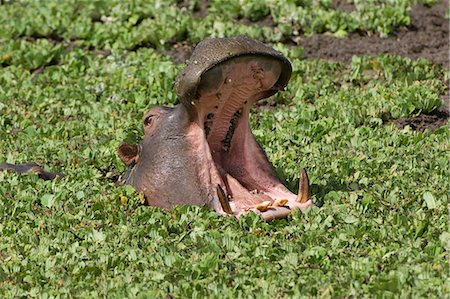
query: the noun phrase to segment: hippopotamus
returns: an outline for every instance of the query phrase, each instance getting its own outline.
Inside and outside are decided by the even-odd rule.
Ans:
[[[198,43],[185,67],[176,78],[175,91],[180,103],[174,107],[159,106],[151,108],[142,119],[144,130],[143,140],[138,144],[122,144],[117,150],[118,155],[128,168],[121,180],[122,183],[131,185],[144,194],[148,205],[171,210],[174,206],[190,204],[201,206],[207,206],[221,214],[239,217],[249,211],[254,211],[267,221],[286,217],[293,209],[298,208],[303,211],[313,205],[309,195],[309,186],[308,177],[305,170],[301,170],[298,196],[288,190],[277,176],[276,172],[252,133],[249,123],[249,114],[251,106],[256,102],[284,90],[291,76],[292,68],[288,59],[272,48],[260,42],[244,36],[230,38],[210,38]]]

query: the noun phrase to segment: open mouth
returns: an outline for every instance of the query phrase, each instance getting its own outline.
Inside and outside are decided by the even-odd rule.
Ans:
[[[263,151],[254,138],[249,125],[249,114],[251,106],[257,101],[270,95],[285,87],[279,82],[283,69],[283,62],[273,57],[248,55],[235,58],[217,65],[211,70],[204,73],[194,99],[189,103],[196,111],[195,122],[202,127],[215,167],[218,171],[225,188],[218,191],[222,206],[229,213],[227,201],[233,214],[239,215],[250,209],[255,209],[266,213],[272,209],[276,210],[274,206],[280,206],[278,212],[282,211],[281,207],[289,208],[295,206],[303,208],[301,204],[307,201],[308,195],[308,179],[306,173],[303,174],[303,184],[300,188],[304,198],[299,198],[288,190],[280,182],[273,168],[267,159]]]

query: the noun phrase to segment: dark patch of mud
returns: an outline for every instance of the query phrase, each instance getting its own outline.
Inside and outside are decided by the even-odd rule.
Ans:
[[[192,53],[194,46],[188,41],[184,41],[180,42],[177,42],[173,44],[167,49],[167,53],[171,58],[172,62],[176,64],[182,64],[186,62],[188,60]]]
[[[194,10],[194,17],[202,18],[206,16],[208,13],[209,1],[207,0],[200,0],[199,2],[198,0],[198,5],[197,10]]]
[[[194,7],[190,8],[190,2],[192,1],[186,0],[178,0],[177,3],[178,7],[182,8],[186,8],[188,11],[192,9],[192,13],[193,17],[199,18],[203,18],[207,16],[208,12],[209,2],[208,0],[200,0],[195,3]]]
[[[402,129],[407,126],[410,126],[412,130],[418,131],[422,132],[426,130],[432,132],[441,127],[449,123],[449,113],[444,111],[437,111],[430,114],[421,114],[417,116],[406,118],[401,118],[389,121],[392,123],[399,129]]]
[[[390,120],[389,123],[393,123],[397,128],[402,129],[406,126],[409,125],[411,128],[413,130],[422,132],[426,130],[433,132],[442,126],[447,125],[450,120],[450,99],[447,88],[446,93],[441,96],[442,104],[440,108],[436,110],[431,113],[424,113],[416,116],[404,118],[394,119]]]
[[[111,50],[94,50],[92,51],[92,55],[93,55],[97,57],[105,58],[111,55],[112,54]]]
[[[339,38],[329,35],[315,35],[308,37],[295,37],[294,44],[304,47],[304,58],[319,58],[344,62],[350,62],[353,55],[375,55],[383,53],[395,54],[415,59],[420,58],[425,58],[435,63],[441,64],[447,67],[449,66],[449,20],[445,18],[445,13],[448,8],[448,1],[440,1],[439,3],[431,7],[420,5],[413,6],[410,13],[411,19],[411,25],[407,28],[400,28],[391,36],[387,38],[383,38],[376,36],[368,36],[361,33],[352,33],[345,38]],[[341,3],[345,1],[335,1],[335,3]]]
[[[54,32],[45,35],[35,32],[30,35],[26,36],[26,35],[19,36],[18,38],[22,38],[27,41],[30,42],[35,42],[39,39],[46,39],[53,44],[61,43],[64,39],[63,37]]]
[[[136,52],[137,51],[142,48],[149,48],[156,49],[156,46],[150,42],[146,41],[142,41],[138,43],[129,48],[128,47],[128,51]]]
[[[354,4],[353,3],[348,1],[349,0],[333,0],[332,3],[332,7],[337,10],[340,10],[346,12],[351,12],[355,10],[356,9]]]
[[[273,20],[271,15],[269,14],[258,20],[254,21],[247,18],[243,18],[239,20],[239,23],[250,26],[252,25],[256,25],[262,27],[270,27],[272,28],[276,26],[275,22]]]

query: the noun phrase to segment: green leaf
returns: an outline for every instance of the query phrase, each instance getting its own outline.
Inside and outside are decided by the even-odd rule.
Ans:
[[[423,194],[423,197],[426,203],[428,209],[435,209],[437,206],[436,201],[432,193],[427,191]]]
[[[41,204],[44,206],[48,208],[51,208],[53,205],[54,199],[54,195],[52,194],[44,194],[41,198]]]
[[[352,215],[348,215],[344,218],[344,222],[349,224],[356,223],[358,220],[358,218]]]
[[[419,226],[416,229],[415,238],[422,237],[423,235],[427,230],[429,225],[429,221],[428,220],[424,220],[422,221],[421,221]]]
[[[439,238],[443,247],[447,250],[450,250],[450,232],[443,232],[440,236]]]
[[[93,240],[99,242],[103,242],[105,239],[106,238],[103,232],[99,231],[98,231],[95,229],[93,229],[91,235]]]

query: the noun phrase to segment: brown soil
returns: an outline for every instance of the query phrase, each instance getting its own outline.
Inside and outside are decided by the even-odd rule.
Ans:
[[[436,111],[435,113],[429,114],[421,114],[417,116],[406,118],[395,119],[390,121],[398,128],[401,129],[407,126],[411,126],[409,127],[413,130],[424,132],[422,131],[428,130],[432,132],[441,127],[447,124],[449,120],[449,114],[443,111]]]
[[[208,13],[209,1],[207,0],[199,0],[193,10],[192,15],[195,17],[200,18],[204,18]],[[178,0],[178,7],[183,8],[189,8],[190,2],[191,1],[185,0]]]
[[[391,36],[387,38],[382,38],[376,35],[370,36],[359,33],[353,33],[345,38],[339,38],[329,35],[324,34],[307,37],[301,36],[291,40],[294,44],[304,47],[304,54],[306,58],[319,58],[345,62],[350,62],[352,55],[373,55],[384,53],[395,54],[415,59],[420,58],[425,58],[435,63],[441,64],[448,68],[449,64],[449,20],[444,15],[448,7],[447,1],[441,1],[430,8],[423,5],[417,5],[413,6],[410,13],[411,19],[411,25],[407,28],[400,28]]]
[[[335,9],[347,12],[350,12],[355,10],[355,5],[347,0],[333,0],[332,3],[332,4]]]
[[[275,27],[276,25],[270,15],[268,15],[257,21],[253,21],[249,19],[245,18],[238,20],[239,22],[240,23],[244,25],[256,25],[260,27]]]
[[[178,42],[172,45],[172,47],[168,50],[168,54],[169,54],[173,63],[177,64],[181,64],[186,62],[189,58],[192,53],[194,46],[188,41],[181,41],[183,42]]]

